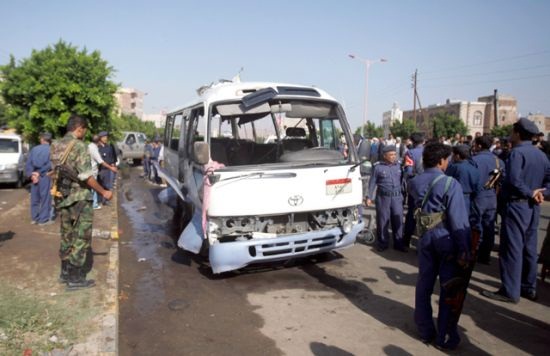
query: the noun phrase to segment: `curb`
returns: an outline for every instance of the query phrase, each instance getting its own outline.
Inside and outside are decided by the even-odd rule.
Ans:
[[[118,189],[112,198],[113,209],[112,219],[111,221],[112,227],[110,235],[112,243],[109,253],[109,263],[106,282],[108,287],[105,297],[107,310],[102,319],[102,330],[101,345],[99,345],[99,355],[109,356],[114,355],[118,355],[118,334],[119,312],[118,287],[119,285],[119,269],[118,214]]]

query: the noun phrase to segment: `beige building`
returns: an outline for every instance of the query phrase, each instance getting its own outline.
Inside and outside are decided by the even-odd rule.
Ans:
[[[535,123],[540,132],[544,133],[545,137],[548,139],[550,132],[550,117],[543,115],[545,114],[528,114],[527,118]]]
[[[383,119],[382,123],[384,135],[385,138],[388,138],[390,133],[390,129],[393,124],[393,123],[397,121],[402,122],[403,116],[403,111],[399,109],[398,103],[394,103],[391,110],[383,113]]]
[[[431,136],[433,127],[432,126],[433,118],[438,114],[448,114],[459,118],[464,122],[468,129],[468,134],[473,136],[477,133],[489,133],[495,125],[494,112],[494,95],[477,98],[478,101],[447,100],[445,104],[441,104],[431,105],[416,112],[416,123],[419,130]],[[511,124],[517,121],[517,102],[514,97],[506,95],[497,95],[497,103],[498,125],[501,126]],[[403,119],[414,119],[414,111],[410,110],[403,112]]]
[[[137,90],[132,88],[121,88],[114,94],[117,104],[118,110],[118,114],[121,115],[121,114],[134,115],[141,119],[143,118],[143,99],[146,93]]]

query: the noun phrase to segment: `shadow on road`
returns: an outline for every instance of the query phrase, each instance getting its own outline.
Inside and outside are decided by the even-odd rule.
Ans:
[[[412,307],[396,301],[376,294],[369,288],[367,284],[356,280],[344,279],[331,275],[318,265],[303,266],[301,269],[324,285],[337,291],[343,295],[354,305],[360,310],[376,319],[383,324],[392,328],[398,329],[412,338],[417,338],[417,333],[413,321],[413,315],[414,311]],[[412,274],[404,274],[394,268],[390,272],[399,284],[414,284]],[[466,337],[460,349],[471,354],[481,355],[488,354],[471,343]]]
[[[340,348],[335,346],[329,345],[319,342],[310,342],[310,348],[313,355],[318,356],[353,356],[353,353],[348,352]]]
[[[3,242],[7,241],[11,239],[16,235],[15,232],[14,232],[10,230],[10,231],[0,233],[0,246],[2,246],[2,242]]]

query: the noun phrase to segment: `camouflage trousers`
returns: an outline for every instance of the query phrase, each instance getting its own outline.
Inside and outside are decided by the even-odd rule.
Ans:
[[[59,212],[61,223],[61,239],[59,255],[62,261],[67,261],[72,265],[78,267],[83,267],[87,264],[91,264],[91,250],[92,230],[93,212],[92,201],[78,201],[71,206],[60,208]],[[91,265],[88,267],[91,269]]]

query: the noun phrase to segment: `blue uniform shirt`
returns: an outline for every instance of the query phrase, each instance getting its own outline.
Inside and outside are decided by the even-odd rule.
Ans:
[[[508,199],[530,199],[533,194],[533,190],[540,188],[546,188],[544,196],[550,196],[550,163],[545,154],[536,147],[532,145],[531,141],[523,141],[514,147],[511,152],[505,168],[507,173],[504,181],[503,190],[504,197]]]
[[[40,176],[44,176],[51,168],[50,153],[50,144],[41,144],[32,148],[27,159],[26,166],[26,174],[29,178],[34,171],[40,173]]]
[[[446,220],[441,224],[426,233],[436,238],[451,238],[459,254],[465,253],[469,254],[471,245],[470,236],[471,233],[468,215],[464,207],[465,206],[462,188],[457,181],[453,179],[446,194],[444,194],[445,189],[446,179],[444,178],[438,181],[432,189],[424,206],[422,211],[429,213],[441,211],[440,207],[443,206],[446,211]],[[414,207],[420,207],[430,185],[437,176],[444,174],[439,168],[429,168],[423,173],[410,180],[408,188],[410,195],[414,202]]]
[[[484,196],[495,196],[495,189],[484,189],[483,187],[489,179],[490,174],[496,167],[496,163],[498,160],[499,168],[502,172],[504,178],[505,172],[505,163],[494,154],[487,150],[485,150],[480,152],[472,158],[473,163],[475,164],[478,170],[480,179],[481,189],[479,195]]]
[[[406,165],[404,169],[405,176],[408,180],[420,172],[416,172],[417,166],[421,160],[422,155],[423,153],[424,147],[423,145],[419,145],[407,151],[405,155],[405,163],[408,159],[412,161],[412,165]]]
[[[400,166],[397,162],[392,164],[389,163],[385,162],[380,162],[374,165],[372,176],[369,181],[369,185],[367,197],[373,200],[375,187],[378,187],[377,194],[384,193],[400,193],[401,189],[401,178],[402,174]]]
[[[467,160],[462,160],[464,161],[454,162],[449,165],[445,173],[445,174],[454,178],[459,182],[462,188],[465,195],[469,194],[474,196],[478,193],[481,188],[480,175],[474,164]]]

